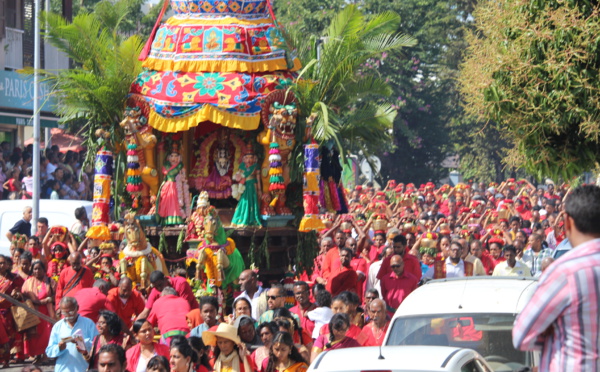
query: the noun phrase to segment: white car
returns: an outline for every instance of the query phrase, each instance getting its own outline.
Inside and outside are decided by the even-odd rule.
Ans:
[[[88,218],[91,218],[92,212],[92,202],[88,201],[72,200],[59,200],[41,199],[39,202],[39,217],[44,217],[48,219],[50,227],[58,225],[69,228],[77,221],[75,217],[75,209],[82,206],[86,208]],[[0,254],[8,255],[10,246],[6,233],[23,217],[23,209],[27,206],[32,206],[31,200],[4,200],[0,202]],[[37,222],[32,220],[32,226]]]
[[[311,364],[308,371],[313,372],[321,371],[326,372],[361,372],[365,371],[374,372],[420,372],[431,371],[482,372],[492,372],[490,365],[474,350],[453,347],[431,346],[386,346],[381,348],[375,347],[348,348],[322,352]]]
[[[516,277],[469,277],[463,278],[433,280],[416,289],[404,300],[393,316],[383,344],[387,346],[400,345],[431,345],[473,349],[483,356],[494,371],[511,371],[538,365],[539,354],[515,350],[512,343],[512,330],[516,315],[522,310],[532,296],[536,288],[537,280],[532,278]]]

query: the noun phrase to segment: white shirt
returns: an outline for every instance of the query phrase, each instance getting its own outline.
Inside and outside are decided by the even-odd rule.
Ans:
[[[26,176],[28,177],[23,177],[22,182],[25,186],[27,192],[33,192],[33,181],[34,181],[33,177],[32,177]]]
[[[54,174],[54,172],[57,168],[58,167],[52,164],[53,163],[48,163],[48,165],[46,167],[47,180],[54,179],[53,172]]]
[[[334,314],[333,314],[332,310],[328,307],[319,307],[307,313],[308,318],[315,323],[315,326],[312,334],[312,338],[315,339],[319,337],[321,328],[325,325],[329,324],[330,321]]]
[[[369,271],[367,276],[366,289],[367,290],[374,288],[381,294],[381,288],[379,279],[377,279],[377,275],[380,269],[382,264],[382,260],[378,260],[380,261],[373,262],[369,268]]]
[[[461,277],[465,277],[464,262],[461,258],[458,264],[454,265],[448,257],[445,261],[446,269],[446,278]],[[435,265],[432,265],[425,274],[424,277],[431,279],[434,277],[435,269]]]
[[[514,267],[509,267],[507,261],[499,262],[494,269],[492,276],[525,276],[529,277],[531,274],[529,268],[524,264],[518,260],[517,260]]]
[[[235,298],[234,301],[241,297],[245,298],[251,303],[252,307],[252,315],[253,319],[258,320],[262,314],[261,315],[258,302],[260,295],[266,290],[260,286],[258,286],[257,290],[251,299],[247,292],[248,291],[243,291],[240,295]]]

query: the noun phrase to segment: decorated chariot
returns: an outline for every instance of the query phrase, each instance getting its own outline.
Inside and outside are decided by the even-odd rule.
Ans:
[[[244,259],[226,229],[262,234],[264,246],[277,243],[268,239],[268,228],[294,220],[293,209],[304,212],[304,217],[289,233],[324,229],[318,206],[345,203],[338,194],[340,176],[332,174],[321,177],[322,156],[318,145],[310,140],[310,129],[314,116],[303,119],[304,131],[297,128],[299,114],[296,99],[290,89],[301,66],[275,21],[269,0],[173,0],[165,3],[149,39],[140,56],[144,69],[132,84],[125,103],[124,117],[119,126],[123,134],[122,143],[110,143],[106,131],[97,133],[100,143],[95,164],[94,204],[89,238],[100,241],[110,239],[108,212],[114,207],[111,184],[117,176],[122,183],[120,203],[133,212],[125,217],[124,248],[121,252],[119,271],[143,287],[147,287],[149,274],[153,270],[166,271],[166,260],[184,260],[208,293],[221,289],[227,298],[232,292],[232,285],[244,268]],[[300,195],[293,205],[288,198],[292,157],[303,156],[304,171],[297,187]],[[178,257],[174,259],[172,245],[164,244],[164,231],[176,231]],[[116,174],[117,153],[126,153],[125,169]],[[163,23],[162,18],[170,3],[174,14]],[[222,213],[223,209],[234,210],[233,216]],[[279,242],[284,247],[290,241],[282,238]],[[160,237],[159,243],[151,246]]]

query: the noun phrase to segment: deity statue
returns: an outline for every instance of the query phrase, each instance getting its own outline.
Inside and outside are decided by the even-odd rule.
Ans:
[[[161,186],[157,199],[157,213],[163,226],[168,225],[180,225],[184,223],[190,215],[190,194],[186,174],[181,157],[179,153],[177,144],[173,144],[173,148],[167,158],[167,164],[163,171],[165,177]]]
[[[123,250],[119,253],[119,271],[122,275],[126,275],[140,288],[147,288],[149,284],[149,276],[153,271],[158,270],[168,275],[167,266],[161,253],[149,243],[143,230],[139,222],[131,212],[124,216],[125,224],[125,234],[127,243]]]
[[[210,205],[209,200],[208,192],[202,191],[198,197],[197,206],[190,218],[187,229],[186,237],[186,241],[191,240],[199,240],[204,238],[205,227],[204,226],[205,218],[210,215],[217,216],[217,213],[214,207]]]
[[[232,238],[228,238],[221,221],[214,207],[209,204],[208,192],[201,192],[198,201],[198,206],[194,212],[188,225],[186,240],[194,240],[198,242],[197,249],[188,249],[186,253],[187,257],[186,264],[190,266],[194,265],[196,269],[196,280],[203,282],[209,293],[215,293],[218,287],[222,292],[225,300],[229,305],[233,300],[233,283],[244,269],[244,262],[241,253],[236,249],[236,245]]]
[[[239,201],[232,219],[232,226],[238,227],[261,226],[261,222],[259,210],[259,197],[262,193],[260,185],[261,180],[257,166],[256,156],[252,144],[248,143],[244,154],[243,163],[240,165],[239,172],[234,175],[234,178],[238,184],[243,186]]]
[[[206,191],[211,199],[225,199],[232,196],[233,174],[238,171],[239,161],[243,147],[243,143],[239,137],[231,133],[231,130],[222,128],[212,133],[201,142],[199,149],[195,152],[196,158],[196,163],[190,174],[190,181],[196,189]]]

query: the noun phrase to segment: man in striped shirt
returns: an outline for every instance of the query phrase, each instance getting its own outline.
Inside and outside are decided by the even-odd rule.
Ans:
[[[542,248],[543,239],[541,235],[533,233],[529,238],[528,243],[528,248],[524,250],[522,256],[521,261],[529,267],[532,276],[536,277],[540,276],[542,272],[541,267],[541,263],[544,259],[548,257],[552,257],[553,250],[548,248]]]
[[[542,350],[539,371],[600,371],[600,222],[600,187],[589,185],[575,189],[565,203],[565,232],[574,248],[549,266],[541,275],[536,292],[516,320],[513,330],[513,343],[516,348],[522,350]]]

